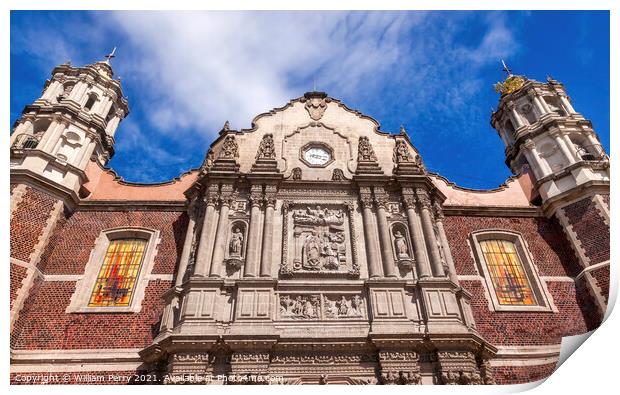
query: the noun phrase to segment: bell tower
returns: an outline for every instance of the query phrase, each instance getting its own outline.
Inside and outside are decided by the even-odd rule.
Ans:
[[[15,123],[11,137],[11,153],[10,157],[11,175],[11,182],[43,185],[64,195],[68,194],[74,201],[78,200],[80,187],[87,180],[85,172],[89,160],[96,160],[104,166],[114,154],[114,135],[119,124],[129,112],[127,100],[123,95],[120,79],[113,79],[113,71],[110,64],[115,52],[115,48],[105,59],[83,67],[75,67],[68,62],[53,69],[51,79],[46,82],[41,96],[24,108],[22,115]]]
[[[505,145],[505,162],[515,175],[529,171],[537,194],[531,203],[540,205],[547,218],[555,217],[569,240],[581,266],[581,271],[575,279],[577,285],[584,284],[591,293],[602,317],[606,309],[607,297],[602,288],[606,288],[609,280],[609,206],[610,162],[590,121],[574,109],[563,84],[548,76],[546,83],[535,81],[521,75],[516,75],[502,62],[508,78],[495,84],[496,91],[501,94],[497,110],[492,114],[491,121]]]

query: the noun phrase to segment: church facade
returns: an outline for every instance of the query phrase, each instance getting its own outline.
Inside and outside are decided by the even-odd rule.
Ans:
[[[556,366],[562,337],[595,330],[605,314],[609,289],[609,161],[590,122],[573,108],[562,84],[551,79],[543,83],[509,73],[507,79],[496,86],[501,99],[490,121],[505,144],[506,163],[515,174],[497,189],[481,191],[464,189],[429,171],[405,131],[382,132],[377,121],[320,92],[312,92],[254,118],[251,129],[234,130],[226,123],[208,150],[202,166],[166,183],[148,185],[125,182],[104,166],[114,153],[115,131],[130,109],[108,60],[81,67],[64,64],[55,68],[40,97],[26,106],[11,135],[11,238],[10,243],[11,383],[57,383],[368,384],[506,384],[535,381],[549,376]]]

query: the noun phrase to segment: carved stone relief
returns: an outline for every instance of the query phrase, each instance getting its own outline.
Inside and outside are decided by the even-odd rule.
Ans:
[[[280,303],[278,317],[282,320],[331,320],[354,319],[364,319],[366,316],[364,298],[359,294],[331,294],[317,293],[315,294],[280,294],[279,299]]]
[[[393,246],[395,255],[395,259],[399,267],[403,269],[409,269],[414,267],[415,261],[411,244],[410,238],[407,227],[401,223],[396,223],[392,225],[392,232]]]
[[[285,203],[283,240],[285,245],[283,249],[283,260],[281,264],[281,274],[289,275],[296,274],[359,274],[359,268],[351,250],[351,228],[352,221],[348,221],[349,215],[341,205],[330,204],[326,206],[310,204],[306,205]]]

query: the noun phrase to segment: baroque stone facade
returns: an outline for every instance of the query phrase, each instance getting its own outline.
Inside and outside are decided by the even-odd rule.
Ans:
[[[515,383],[546,377],[557,359],[562,336],[583,333],[599,325],[606,307],[609,284],[609,158],[591,145],[598,141],[587,120],[573,110],[557,80],[541,83],[519,76],[504,89],[492,121],[506,145],[507,163],[515,173],[501,188],[488,191],[465,190],[428,171],[404,129],[394,134],[382,131],[377,122],[321,92],[310,92],[252,120],[252,129],[233,130],[227,122],[206,152],[204,165],[170,182],[147,186],[124,182],[102,165],[112,153],[113,133],[129,109],[107,60],[80,69],[66,64],[55,69],[42,97],[26,108],[11,138],[11,335],[13,383],[25,374],[40,371],[132,374],[127,382],[251,384],[480,384]],[[108,249],[116,241],[134,238],[146,244],[143,261],[135,276],[134,295],[123,307],[115,301],[104,307],[91,297]],[[505,280],[520,281],[519,286],[499,284],[486,248],[489,242],[508,243],[521,266]],[[522,359],[529,359],[529,369],[523,369]],[[103,98],[91,104],[92,95]]]

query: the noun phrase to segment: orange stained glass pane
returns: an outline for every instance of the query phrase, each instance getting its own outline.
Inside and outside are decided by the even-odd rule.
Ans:
[[[136,280],[140,271],[147,241],[139,239],[121,239],[111,241],[109,245],[90,298],[89,306],[93,307],[118,306],[129,306],[133,295]]]
[[[480,244],[484,257],[499,303],[505,305],[535,305],[536,301],[530,284],[521,261],[516,250],[515,244],[509,241],[503,240],[484,240]]]

